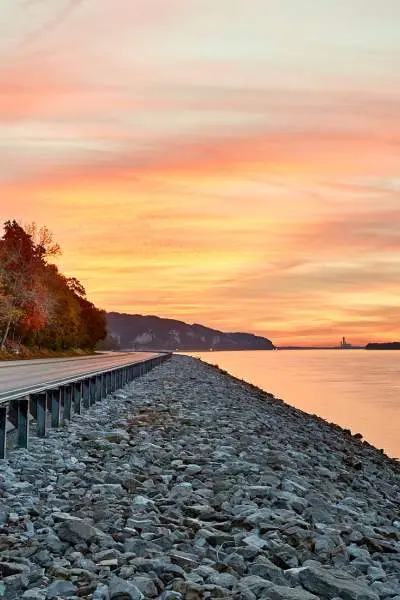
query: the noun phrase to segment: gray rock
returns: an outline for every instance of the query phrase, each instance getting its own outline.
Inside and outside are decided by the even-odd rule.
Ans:
[[[237,578],[232,575],[233,574],[227,573],[216,573],[209,578],[209,582],[219,587],[230,589],[237,583]]]
[[[293,588],[285,586],[277,586],[275,585],[268,590],[266,595],[262,597],[269,600],[319,600],[319,597],[306,591],[302,587],[297,587]]]
[[[133,497],[132,501],[132,505],[136,507],[150,507],[154,505],[154,501],[147,497],[142,495],[137,495]]]
[[[169,553],[169,557],[172,562],[180,566],[184,569],[189,569],[194,568],[198,565],[199,559],[195,554],[182,552],[173,551]]]
[[[40,588],[34,588],[27,590],[23,593],[22,598],[24,600],[46,600],[46,591]]]
[[[131,582],[116,576],[113,576],[109,582],[109,586],[110,600],[144,600],[144,596],[140,590]]]
[[[287,544],[281,544],[278,548],[273,551],[273,554],[271,554],[271,558],[275,564],[283,569],[289,569],[298,567],[299,561],[298,554],[294,548]]]
[[[60,513],[55,517],[62,522],[56,527],[59,538],[63,541],[66,541],[75,544],[83,541],[86,542],[94,541],[98,538],[103,536],[104,534],[89,523],[80,518],[69,515],[69,514]]]
[[[324,597],[330,598],[337,596],[345,600],[379,600],[379,596],[375,593],[363,582],[353,578],[345,572],[312,565],[300,570],[299,577],[302,584],[305,589],[311,592]]]
[[[108,586],[104,585],[102,585],[98,587],[95,590],[92,595],[92,600],[110,600],[109,590]]]
[[[45,537],[44,544],[47,548],[49,550],[54,553],[59,554],[57,553],[62,553],[65,547],[65,544],[53,533]]]
[[[367,574],[370,581],[376,581],[385,580],[387,576],[386,575],[385,571],[381,568],[380,567],[370,566],[368,569]]]
[[[251,513],[246,519],[246,523],[255,526],[259,526],[263,523],[270,521],[270,520],[274,513],[274,511],[269,508],[262,508]]]
[[[128,433],[124,430],[120,429],[116,430],[115,430],[107,432],[103,434],[103,437],[110,442],[119,444],[123,441],[129,441],[130,437]]]
[[[259,536],[257,534],[253,534],[249,536],[246,536],[243,540],[244,543],[253,548],[255,548],[259,550],[267,546],[267,542]]]
[[[157,600],[183,600],[183,596],[181,593],[173,591],[164,591],[158,598]]]
[[[119,555],[119,552],[115,549],[108,549],[101,551],[94,554],[93,557],[94,562],[98,563],[106,560],[117,559],[118,559]]]
[[[135,576],[132,582],[144,596],[146,598],[155,598],[158,594],[158,590],[152,578],[148,576]]]
[[[45,587],[62,578],[78,587],[69,600],[88,597],[110,600],[109,582],[116,576],[121,589],[114,588],[116,597],[128,599],[136,596],[166,600],[212,600],[256,600],[287,594],[289,598],[315,595],[327,600],[391,600],[400,593],[400,523],[393,508],[398,502],[399,464],[339,429],[292,407],[189,357],[177,356],[86,411],[63,428],[49,431],[47,438],[36,439],[33,426],[30,449],[11,451],[6,461],[0,461],[0,558],[4,566],[0,587],[7,600],[17,600],[28,592],[37,600],[43,600]]]
[[[77,589],[76,586],[69,581],[61,580],[54,581],[48,588],[46,595],[46,600],[55,600],[59,598],[67,598],[74,595]]]
[[[202,467],[196,464],[188,464],[185,470],[186,474],[194,476],[202,471]]]
[[[276,584],[277,585],[286,585],[287,581],[284,574],[283,570],[276,566],[269,560],[263,556],[259,556],[254,563],[249,566],[249,574],[259,576]]]
[[[242,556],[236,553],[229,554],[224,560],[224,564],[228,566],[240,575],[244,575],[247,569],[247,565],[246,562]],[[252,573],[250,574],[258,575],[262,577],[264,576],[260,573]]]
[[[25,573],[29,571],[29,567],[25,564],[16,562],[0,561],[0,573],[3,579],[8,577]]]
[[[112,495],[121,496],[125,494],[124,488],[119,484],[96,484],[92,486],[92,493],[98,493],[104,495]]]
[[[256,598],[261,598],[266,597],[267,592],[273,586],[272,582],[266,580],[258,576],[254,575],[249,575],[251,576],[244,577],[238,582],[234,589],[241,592],[247,590]]]

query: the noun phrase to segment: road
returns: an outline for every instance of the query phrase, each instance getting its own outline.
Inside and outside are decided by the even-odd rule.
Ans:
[[[10,395],[33,392],[35,388],[44,385],[49,385],[81,375],[93,373],[104,369],[116,367],[141,361],[158,355],[158,353],[142,352],[132,352],[128,353],[108,353],[85,357],[73,358],[45,359],[4,362],[0,363],[0,401],[9,399]]]

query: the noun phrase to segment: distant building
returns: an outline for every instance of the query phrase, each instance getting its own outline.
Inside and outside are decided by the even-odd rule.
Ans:
[[[343,337],[340,344],[340,348],[343,349],[348,349],[352,347],[352,345],[348,342],[347,342],[345,337]]]

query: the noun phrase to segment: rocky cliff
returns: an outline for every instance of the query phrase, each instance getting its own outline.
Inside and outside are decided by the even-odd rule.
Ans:
[[[269,339],[248,333],[225,333],[197,324],[188,324],[178,320],[166,319],[153,316],[134,315],[112,312],[107,314],[107,324],[109,334],[118,341],[119,347],[123,349],[160,349],[185,351],[198,350],[274,350],[274,345]]]

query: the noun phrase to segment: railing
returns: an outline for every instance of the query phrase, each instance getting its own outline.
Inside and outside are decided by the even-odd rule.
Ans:
[[[141,376],[171,357],[171,353],[165,353],[143,360],[93,371],[32,386],[24,390],[20,390],[2,395],[0,401],[0,459],[5,458],[7,445],[7,421],[16,429],[17,441],[17,446],[21,448],[28,448],[30,421],[30,414],[36,422],[36,434],[40,437],[45,437],[48,423],[47,414],[51,415],[50,421],[51,427],[56,428],[63,422],[71,420],[72,414],[81,414],[82,408],[86,409],[115,391],[121,388],[134,379]]]

